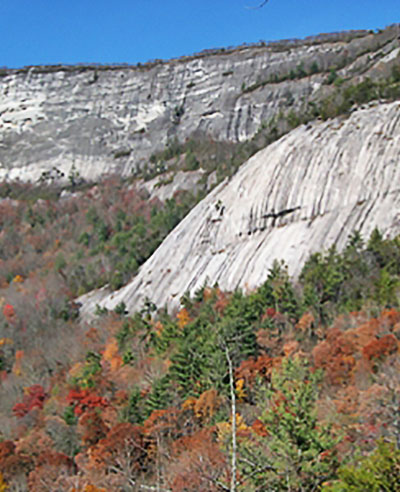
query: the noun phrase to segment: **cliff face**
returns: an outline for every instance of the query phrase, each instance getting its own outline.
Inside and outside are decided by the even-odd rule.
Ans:
[[[367,77],[389,79],[393,67],[399,64],[399,26],[394,25],[377,34],[362,32],[321,36],[310,40],[277,43],[219,51],[167,62],[155,62],[142,67],[39,67],[0,71],[0,179],[38,181],[46,172],[49,179],[79,175],[88,180],[94,180],[107,173],[129,174],[148,163],[150,156],[176,140],[182,142],[192,138],[204,138],[235,143],[252,139],[262,126],[283,114],[300,115],[333,94],[341,84],[357,84]],[[297,275],[309,253],[335,244],[340,248],[355,228],[366,237],[376,225],[387,234],[399,233],[400,217],[397,213],[400,197],[398,161],[400,152],[399,102],[372,106],[354,112],[349,118],[303,125],[260,152],[247,162],[231,180],[223,182],[187,216],[146,263],[132,282],[115,294],[97,293],[85,298],[84,311],[90,312],[97,302],[111,308],[123,300],[130,310],[140,307],[147,296],[158,305],[175,306],[185,291],[194,291],[206,281],[219,284],[223,289],[252,288],[263,282],[274,259],[286,260],[291,274]],[[162,199],[169,197],[178,189],[194,188],[207,179],[201,169],[192,173],[170,173],[165,187],[149,182],[142,184],[149,193]]]
[[[44,171],[51,171],[55,177],[78,172],[82,177],[93,180],[106,173],[115,172],[126,175],[146,163],[151,155],[175,139],[182,141],[199,134],[210,136],[214,139],[236,142],[251,138],[262,125],[279,113],[291,110],[298,112],[311,101],[317,101],[329,93],[332,87],[325,84],[330,67],[336,66],[339,76],[357,80],[358,76],[374,76],[388,70],[398,54],[398,26],[393,26],[379,34],[359,33],[326,36],[303,42],[290,42],[248,47],[140,67],[35,67],[19,70],[3,70],[0,74],[0,179],[16,179],[36,181]]]
[[[98,302],[112,309],[123,300],[129,309],[139,308],[147,296],[159,306],[166,304],[172,307],[178,304],[180,296],[187,291],[192,292],[207,282],[212,285],[217,281],[222,289],[252,288],[261,284],[265,279],[274,259],[284,259],[289,267],[289,273],[297,275],[310,252],[323,250],[334,244],[341,249],[352,231],[359,230],[366,239],[376,226],[386,235],[400,234],[400,102],[372,106],[353,113],[350,118],[301,126],[252,157],[231,180],[222,183],[191,211],[143,266],[131,283],[114,294],[98,293],[85,299],[84,312],[91,311]]]

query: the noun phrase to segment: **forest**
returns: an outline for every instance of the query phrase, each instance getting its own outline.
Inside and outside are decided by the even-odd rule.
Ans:
[[[205,285],[192,295],[184,294],[178,311],[172,313],[148,300],[134,313],[128,313],[123,302],[112,311],[99,307],[93,321],[82,321],[76,297],[107,284],[116,289],[125,284],[199,198],[188,192],[179,192],[165,203],[150,199],[132,184],[112,176],[96,185],[78,185],[63,194],[56,186],[0,185],[0,491],[54,491],[87,492],[122,491],[312,491],[339,492],[400,490],[400,238],[386,238],[377,229],[366,239],[354,230],[342,252],[333,248],[311,255],[297,280],[292,279],[285,264],[277,261],[265,275],[265,282],[257,290],[224,292],[216,285]]]

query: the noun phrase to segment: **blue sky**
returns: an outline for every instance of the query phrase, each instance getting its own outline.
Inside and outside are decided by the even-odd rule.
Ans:
[[[209,48],[238,45],[244,42],[300,37],[318,33],[352,29],[375,29],[400,21],[400,0],[270,0],[263,9],[252,10],[245,7],[257,5],[257,0],[42,0],[0,0],[0,66],[17,67],[27,65],[88,62],[107,63],[135,63],[157,58],[166,59],[196,52]]]

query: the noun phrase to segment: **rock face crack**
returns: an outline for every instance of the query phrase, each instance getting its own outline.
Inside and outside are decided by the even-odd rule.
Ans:
[[[275,226],[276,220],[287,215],[295,212],[296,211],[301,209],[301,206],[297,206],[297,207],[281,210],[277,212],[273,211],[272,211],[261,216],[262,219],[272,218],[273,219],[272,226]]]

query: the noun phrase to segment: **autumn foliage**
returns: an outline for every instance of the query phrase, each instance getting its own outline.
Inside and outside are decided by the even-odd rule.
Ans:
[[[115,468],[119,469],[121,474],[126,473],[135,476],[145,470],[146,464],[148,460],[147,446],[142,428],[128,423],[121,423],[110,429],[104,437],[98,441],[96,445],[91,448],[90,457],[90,465],[98,470],[110,471]]]
[[[398,342],[394,335],[388,334],[376,339],[371,341],[363,349],[363,355],[370,361],[375,360],[379,360],[397,351],[398,349]]]
[[[22,402],[15,404],[13,408],[13,412],[15,416],[21,418],[28,414],[31,410],[35,408],[39,409],[39,410],[43,408],[44,403],[47,396],[42,386],[37,384],[25,389],[25,393]]]
[[[77,390],[71,389],[68,394],[66,400],[69,405],[73,406],[75,415],[79,416],[83,414],[86,410],[91,409],[102,409],[107,408],[108,402],[106,398],[98,396],[93,392],[88,389],[81,389]]]
[[[15,310],[12,304],[5,304],[3,308],[3,314],[5,318],[9,321],[11,321],[14,319],[15,315]]]
[[[172,452],[172,458],[167,476],[167,480],[170,484],[174,492],[185,492],[189,491],[194,492],[200,491],[207,492],[215,489],[215,484],[220,477],[226,476],[227,470],[227,464],[226,459],[216,442],[214,429],[203,429],[190,436],[186,436],[176,440],[173,445]]]
[[[378,237],[373,245],[313,257],[297,283],[292,282],[284,268],[276,264],[259,290],[226,292],[217,287],[204,286],[192,296],[184,296],[180,310],[174,316],[147,301],[140,312],[128,314],[123,305],[112,311],[99,308],[95,317],[87,323],[80,320],[77,296],[108,282],[115,288],[129,279],[164,235],[183,212],[177,201],[164,205],[155,200],[150,204],[133,188],[117,192],[118,180],[80,191],[77,200],[33,202],[32,206],[0,203],[9,218],[0,215],[0,221],[16,241],[1,232],[0,240],[5,256],[0,259],[1,306],[0,341],[0,490],[65,490],[79,492],[100,492],[116,490],[213,491],[230,489],[233,427],[236,423],[237,490],[276,490],[324,487],[324,477],[336,478],[340,461],[351,463],[356,457],[372,454],[380,437],[395,443],[399,433],[395,423],[400,401],[399,359],[400,315],[396,287],[400,272],[400,241],[386,242]],[[232,414],[232,389],[235,401],[235,418]]]

